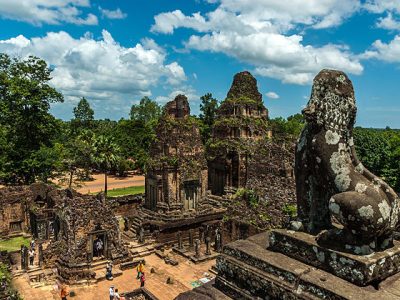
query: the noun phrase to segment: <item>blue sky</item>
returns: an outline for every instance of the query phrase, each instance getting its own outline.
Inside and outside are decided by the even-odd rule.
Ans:
[[[21,57],[32,54],[43,58],[54,68],[52,84],[65,95],[65,103],[52,106],[52,112],[59,118],[68,119],[72,118],[72,109],[83,95],[89,100],[97,118],[117,119],[128,116],[130,107],[146,95],[162,104],[171,99],[178,93],[185,93],[190,100],[193,113],[198,114],[200,96],[210,91],[219,100],[224,100],[235,72],[249,70],[256,78],[271,117],[286,116],[299,112],[307,102],[310,94],[312,79],[321,68],[333,68],[345,71],[353,81],[358,107],[357,125],[368,127],[385,127],[400,128],[400,106],[398,102],[398,79],[400,75],[400,0],[229,0],[107,0],[0,0],[0,51]]]

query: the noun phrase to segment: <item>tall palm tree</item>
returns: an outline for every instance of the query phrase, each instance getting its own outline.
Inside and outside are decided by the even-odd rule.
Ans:
[[[120,159],[119,153],[120,151],[119,147],[114,142],[111,138],[101,135],[96,138],[94,142],[94,150],[95,155],[94,160],[101,171],[103,171],[105,175],[105,185],[104,187],[105,197],[107,197],[107,173],[111,168],[115,167]]]

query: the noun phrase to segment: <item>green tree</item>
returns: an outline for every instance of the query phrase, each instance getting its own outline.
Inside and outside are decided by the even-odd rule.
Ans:
[[[139,104],[135,105],[132,105],[130,113],[130,116],[131,120],[141,121],[145,123],[151,122],[153,120],[158,120],[158,119],[161,114],[161,108],[157,103],[146,96],[141,99]]]
[[[94,164],[95,147],[94,149],[95,136],[93,132],[89,130],[84,130],[76,137],[71,138],[66,144],[66,148],[64,160],[64,165],[69,174],[69,182],[68,184],[71,188],[73,181],[73,177],[77,176],[79,180],[90,180],[90,173],[91,169]]]
[[[283,138],[284,139],[290,139],[297,138],[300,134],[305,124],[305,120],[302,114],[297,114],[290,116],[286,120],[282,117],[278,117],[270,120],[269,122],[273,133],[273,137],[279,139]]]
[[[146,124],[141,121],[129,120],[121,119],[118,123],[113,136],[121,151],[121,155],[126,159],[132,162],[132,168],[138,169],[144,172],[144,167],[149,157],[149,152],[151,144],[154,140],[155,136],[154,122],[149,122]]]
[[[200,97],[201,101],[200,108],[201,114],[199,115],[199,119],[200,119],[202,124],[201,128],[201,132],[202,138],[204,143],[206,143],[209,138],[210,138],[211,134],[212,127],[215,121],[216,116],[216,112],[218,108],[218,103],[217,99],[213,98],[212,93],[208,93]]]
[[[49,179],[53,179],[60,175],[63,170],[62,158],[64,149],[62,145],[57,143],[51,147],[43,146],[37,151],[33,152],[28,162],[30,167],[34,170],[37,175],[37,179],[43,182],[47,183]]]
[[[400,132],[389,128],[383,129],[370,129],[358,127],[354,129],[354,138],[355,148],[358,156],[361,161],[371,172],[385,180],[390,185],[398,192],[400,188]]]
[[[22,183],[27,184],[34,182],[42,169],[37,167],[37,162],[33,164],[32,156],[43,147],[47,147],[51,148],[53,145],[53,140],[57,134],[59,122],[49,113],[50,103],[63,102],[63,96],[47,83],[51,80],[51,69],[48,68],[45,61],[35,57],[30,57],[24,60],[12,58],[5,54],[0,54],[0,123],[5,129],[5,138],[9,148],[6,154],[6,159],[7,163],[3,168],[3,179],[8,183],[18,184]]]
[[[89,102],[85,99],[87,98],[82,97],[77,106],[73,108],[73,113],[75,118],[71,121],[72,125],[74,129],[82,128],[89,129],[91,126],[94,119],[94,111],[90,106]]]
[[[107,172],[118,165],[120,158],[119,153],[120,149],[114,142],[112,139],[104,136],[98,136],[94,142],[94,154],[95,152],[94,160],[99,169],[104,172],[105,178],[104,189],[105,195],[107,198]]]

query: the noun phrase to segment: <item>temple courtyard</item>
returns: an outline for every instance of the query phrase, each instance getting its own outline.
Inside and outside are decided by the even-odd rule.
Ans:
[[[202,281],[207,281],[203,278],[213,279],[214,275],[210,272],[210,268],[215,264],[215,259],[196,264],[191,262],[179,255],[172,252],[168,255],[179,263],[177,266],[167,264],[155,254],[145,257],[146,264],[145,269],[147,271],[145,288],[160,300],[174,299],[181,293],[188,291],[200,285]],[[109,299],[109,289],[112,285],[119,290],[120,293],[128,292],[136,289],[140,287],[140,281],[136,279],[137,274],[136,269],[124,270],[122,275],[115,278],[111,281],[105,279],[94,285],[77,287],[77,286],[67,288],[76,295],[71,299],[83,299],[87,300],[96,299],[96,300]],[[34,288],[29,283],[26,274],[14,279],[15,286],[20,292],[23,299],[28,300],[60,299],[58,291],[55,286],[46,286]],[[172,278],[172,283],[167,283],[168,278]],[[151,273],[150,269],[154,269],[154,273]]]

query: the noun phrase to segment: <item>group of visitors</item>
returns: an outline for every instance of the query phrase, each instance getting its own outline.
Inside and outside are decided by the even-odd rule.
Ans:
[[[144,261],[142,261],[138,264],[137,269],[137,279],[140,280],[141,284],[141,287],[144,287],[145,283],[145,274]]]
[[[110,300],[125,300],[125,299],[124,295],[120,295],[118,289],[115,289],[114,286],[111,286],[109,290],[109,294]]]

